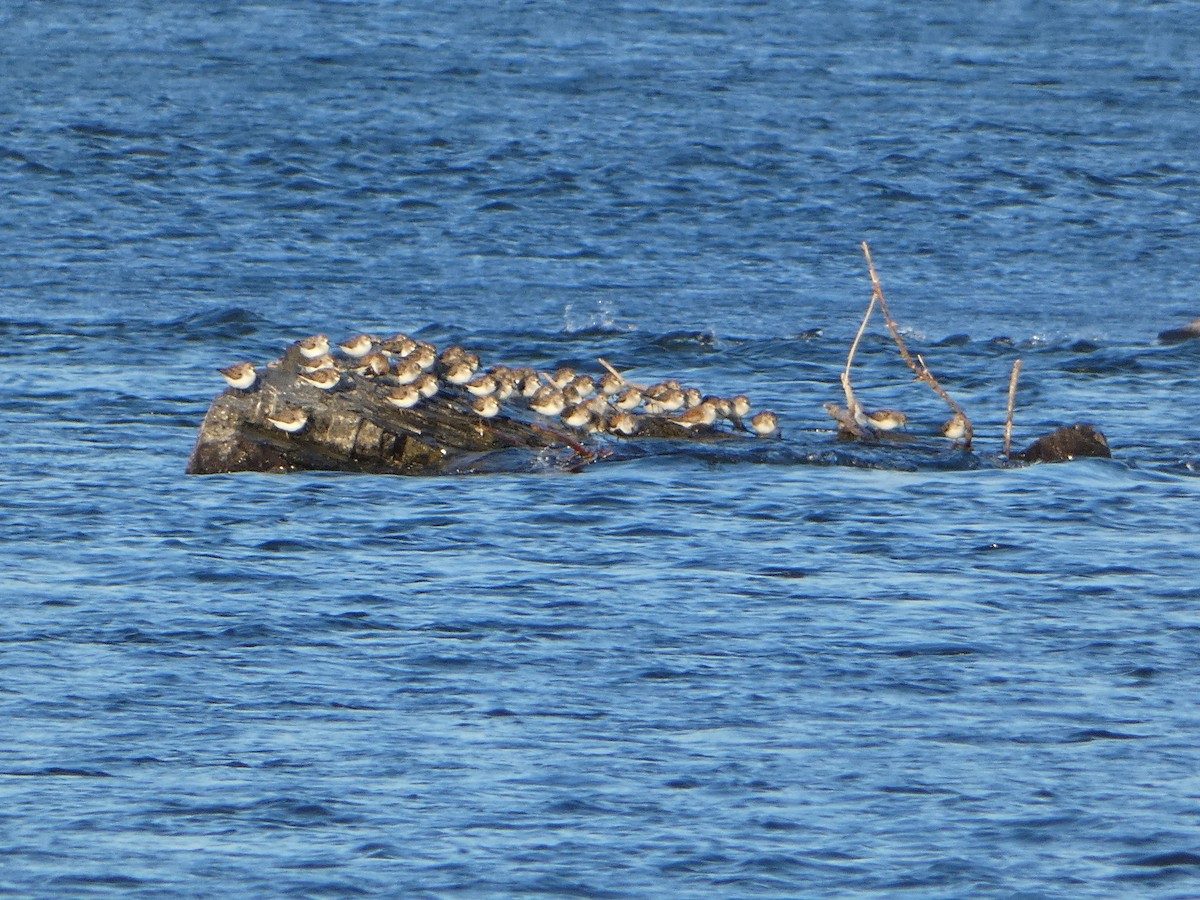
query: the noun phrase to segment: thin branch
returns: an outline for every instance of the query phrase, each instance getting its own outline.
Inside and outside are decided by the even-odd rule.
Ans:
[[[621,372],[620,372],[603,358],[598,357],[597,360],[607,371],[619,379],[622,383],[640,390],[645,390],[643,386],[628,381]]]
[[[1022,361],[1018,359],[1014,361],[1009,385],[1006,417],[1003,441],[1003,455],[1008,458],[1011,448],[1011,437],[1015,404],[1015,399],[1018,381],[1022,366]]]
[[[857,348],[866,329],[878,299],[873,293],[858,330],[849,350],[844,371],[841,377],[841,381],[847,404],[847,411],[854,421],[861,424],[865,417],[861,407],[854,395],[851,383],[851,374],[853,361]]]
[[[874,295],[886,320],[889,329],[903,359],[919,380],[929,385],[951,408],[954,412],[962,417],[965,423],[964,448],[970,449],[973,436],[973,426],[968,416],[943,388],[919,356],[915,360],[908,350],[897,326],[889,311],[881,284],[872,261],[868,244],[865,240],[861,245],[867,262],[872,283]]]

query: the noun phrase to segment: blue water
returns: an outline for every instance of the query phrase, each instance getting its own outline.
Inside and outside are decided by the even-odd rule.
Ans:
[[[5,621],[0,659],[0,892],[16,896],[916,896],[1195,896],[1200,890],[1198,511],[1197,345],[1159,346],[1154,335],[1196,315],[1200,248],[1200,7],[1186,2],[809,3],[437,4],[436,12],[370,0],[278,4],[13,0],[0,9],[0,338],[0,570]],[[592,365],[600,355],[648,380],[675,376],[779,410],[784,436],[735,454],[694,448],[594,466],[581,473],[410,479],[327,474],[184,477],[184,466],[224,364],[271,358],[296,337],[400,331],[477,347],[489,362]],[[868,240],[904,334],[976,420],[978,454],[863,451],[834,442],[821,403],[839,400],[838,375],[870,289],[858,243]],[[1063,423],[1090,420],[1107,434],[1116,459],[996,469],[1009,368],[1024,360],[1016,420],[1018,446]],[[877,323],[860,348],[854,382],[867,404],[908,410],[914,434],[935,432],[948,411],[909,375]]]

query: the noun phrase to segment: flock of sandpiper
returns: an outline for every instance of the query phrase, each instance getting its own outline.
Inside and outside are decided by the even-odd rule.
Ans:
[[[565,366],[552,373],[496,365],[484,370],[478,355],[455,345],[439,351],[435,345],[401,334],[382,340],[364,333],[334,347],[326,335],[315,335],[296,342],[299,382],[323,390],[334,390],[345,382],[347,372],[376,380],[389,388],[387,402],[400,409],[410,409],[444,391],[468,395],[472,411],[484,420],[500,415],[504,403],[519,405],[580,432],[637,436],[645,416],[662,417],[686,429],[710,428],[723,419],[734,427],[765,438],[778,434],[777,414],[764,410],[751,415],[751,403],[744,394],[729,398],[706,395],[673,379],[648,386],[637,385],[600,360],[606,371],[598,376],[579,373]],[[259,378],[254,364],[243,362],[219,371],[231,388],[243,391],[253,390]],[[306,427],[309,415],[301,408],[277,410],[267,420],[286,433],[298,433]],[[267,366],[278,367],[282,359]]]

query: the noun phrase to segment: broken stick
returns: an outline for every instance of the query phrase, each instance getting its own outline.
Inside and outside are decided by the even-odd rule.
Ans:
[[[965,428],[963,439],[963,449],[970,449],[973,437],[973,427],[969,418],[963,410],[943,388],[920,357],[914,358],[907,349],[897,326],[890,314],[879,278],[875,269],[867,242],[863,241],[861,245],[867,262],[873,287],[873,295],[885,317],[887,325],[903,359],[919,380],[924,382],[940,396],[963,421]]]
[[[1015,398],[1019,376],[1022,366],[1022,361],[1018,359],[1014,361],[1009,385],[1006,416],[1003,440],[1003,455],[1009,458],[1011,447],[1011,437],[1015,404]]]

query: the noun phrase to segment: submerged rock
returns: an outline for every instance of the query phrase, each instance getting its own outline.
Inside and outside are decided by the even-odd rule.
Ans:
[[[1013,454],[1012,459],[1030,463],[1037,462],[1057,462],[1089,457],[1111,458],[1111,452],[1105,436],[1091,424],[1077,423],[1072,425],[1061,427],[1035,441],[1023,451]]]

